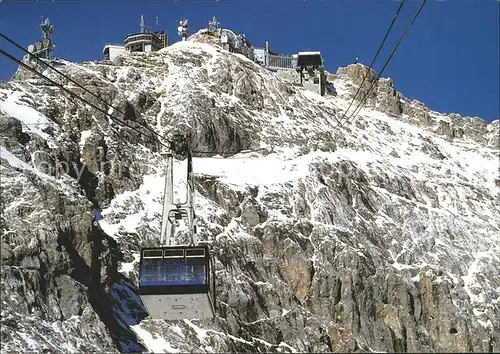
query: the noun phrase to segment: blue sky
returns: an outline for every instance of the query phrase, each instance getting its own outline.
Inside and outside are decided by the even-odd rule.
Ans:
[[[181,17],[188,17],[192,31],[205,27],[214,14],[224,27],[245,34],[254,45],[262,45],[267,38],[273,51],[292,53],[302,50],[320,50],[323,54],[327,70],[334,73],[339,66],[349,65],[357,55],[362,63],[369,65],[388,27],[399,2],[395,0],[169,0],[148,1],[100,0],[71,0],[37,1],[3,0],[0,4],[0,31],[25,47],[40,38],[39,24],[42,15],[48,17],[56,27],[53,38],[56,45],[55,56],[75,61],[102,59],[103,45],[108,42],[122,43],[125,35],[139,31],[140,15],[144,13],[146,24],[156,29],[155,20],[159,16],[159,28],[168,31],[170,44],[177,41],[176,24]],[[410,32],[382,76],[394,79],[396,89],[408,97],[418,99],[434,110],[468,116],[478,116],[488,121],[499,119],[499,2],[495,0],[428,0]],[[384,48],[374,66],[377,71],[381,68],[420,4],[419,0],[407,0]],[[0,80],[9,80],[17,67],[5,58],[0,57]],[[0,47],[20,58],[24,53],[3,41]]]

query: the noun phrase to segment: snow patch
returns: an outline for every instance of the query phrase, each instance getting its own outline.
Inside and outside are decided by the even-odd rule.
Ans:
[[[49,128],[51,128],[57,132],[59,131],[59,126],[44,115],[40,113],[35,109],[21,102],[21,100],[27,95],[22,91],[13,91],[4,89],[0,89],[0,93],[5,93],[6,98],[0,101],[0,110],[6,114],[17,119],[22,122],[25,128],[29,131],[38,135],[47,141],[50,147],[55,147],[53,138],[42,130]]]
[[[169,342],[168,342],[163,338],[159,336],[155,336],[150,332],[142,328],[140,324],[131,326],[131,327],[137,334],[143,342],[146,347],[154,353],[177,353],[181,352],[180,350],[172,347]]]

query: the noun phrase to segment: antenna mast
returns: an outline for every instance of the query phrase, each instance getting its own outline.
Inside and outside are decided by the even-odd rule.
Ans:
[[[188,35],[188,21],[185,17],[184,19],[181,19],[178,23],[178,34],[181,38],[182,41],[185,41]]]
[[[175,242],[174,236],[175,232],[175,228],[178,224],[179,220],[186,220],[190,234],[190,245],[196,245],[197,241],[197,237],[196,216],[194,210],[194,200],[193,202],[194,187],[192,177],[192,156],[187,137],[181,134],[175,134],[172,139],[170,151],[166,153],[167,166],[166,171],[164,193],[163,215],[161,229],[160,246],[172,246]],[[186,202],[174,202],[173,183],[173,154],[183,157],[187,157],[187,171]]]
[[[52,44],[51,36],[54,30],[54,26],[50,22],[48,18],[43,19],[42,15],[42,20],[39,26],[42,33],[42,41],[38,42],[33,45],[28,47],[28,51],[29,51],[33,54],[38,56],[38,57],[50,60],[53,58],[53,50],[56,46]]]
[[[212,21],[209,21],[209,31],[214,33],[217,32],[220,28],[220,22],[218,21],[217,20],[215,16],[213,16]]]

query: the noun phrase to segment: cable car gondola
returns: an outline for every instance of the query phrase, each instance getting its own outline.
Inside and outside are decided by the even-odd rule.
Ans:
[[[215,313],[215,276],[208,246],[172,246],[168,247],[146,248],[141,250],[141,255],[139,269],[139,294],[151,318],[156,319],[172,319],[209,318],[214,317]]]
[[[215,273],[209,247],[205,245],[196,245],[196,217],[193,206],[192,159],[186,137],[177,133],[173,138],[171,145],[171,151],[167,155],[167,165],[163,211],[162,228],[160,240],[161,247],[141,248],[139,270],[139,295],[148,312],[151,319],[165,319],[169,320],[199,318],[211,318],[215,316]],[[173,157],[172,152],[181,157],[187,157],[187,196],[185,202],[173,202]],[[184,220],[188,225],[191,236],[191,243],[187,245],[173,245],[175,226],[179,220]]]

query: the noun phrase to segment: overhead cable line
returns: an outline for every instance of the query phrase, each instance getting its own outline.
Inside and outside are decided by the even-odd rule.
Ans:
[[[340,128],[344,126],[349,120],[358,113],[375,84],[376,84],[395,54],[404,39],[413,25],[416,19],[420,13],[427,1],[428,0],[422,0],[422,1],[414,16],[412,20],[399,40],[396,46],[387,60],[384,65],[377,77],[372,83],[368,90],[361,101],[351,115],[339,126],[334,128]]]
[[[31,53],[13,40],[8,37],[2,33],[0,33],[0,36],[21,50],[37,60],[39,62],[45,65],[71,82],[96,98],[119,113],[123,114],[123,116],[127,116],[124,112],[112,105],[106,101],[101,97],[95,94],[86,88],[57,69],[53,66],[37,57],[37,56]],[[170,141],[149,127],[143,124],[137,123],[156,136],[165,140],[168,142]]]
[[[25,68],[44,79],[48,81],[52,84],[58,87],[73,97],[78,99],[84,103],[89,105],[100,112],[122,124],[131,129],[148,138],[152,138],[151,137],[138,129],[128,124],[124,121],[110,114],[92,103],[69,90],[60,84],[51,79],[28,65],[17,59],[5,51],[0,49],[0,53],[12,61]],[[163,143],[157,138],[158,135],[159,134],[153,131],[154,135],[157,139],[155,139],[159,144],[169,149],[171,147]],[[144,125],[137,123],[137,124],[144,128]]]
[[[399,15],[401,9],[406,0],[402,0],[397,9],[390,25],[386,32],[384,37],[371,63],[363,78],[363,79],[356,92],[348,107],[344,112],[342,116],[338,121],[342,121],[344,119],[359,93],[367,77],[383,47],[388,36],[396,20]]]
[[[0,49],[0,54],[1,54],[44,79],[63,90],[72,96],[89,105],[114,120],[148,138],[152,138],[149,135],[145,134],[134,127],[128,124],[124,121],[112,115],[71,91],[28,65],[17,59],[8,53]],[[35,55],[29,52],[13,40],[0,32],[0,36],[15,46],[36,59],[37,61],[50,68],[91,95],[95,97],[108,106],[125,116],[125,113],[120,110],[69,77],[53,66],[42,60]],[[144,128],[153,134],[157,138],[156,141],[161,145],[170,149],[172,142],[146,125],[134,121],[134,123]],[[216,151],[192,151],[192,153],[199,155],[208,154],[236,154],[241,152],[241,150],[232,150],[224,152]],[[163,139],[168,145],[161,142],[160,139]],[[258,150],[253,150],[254,152],[266,149],[256,149]]]

